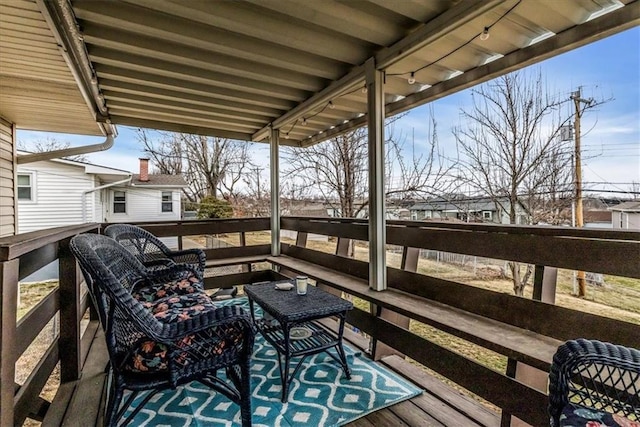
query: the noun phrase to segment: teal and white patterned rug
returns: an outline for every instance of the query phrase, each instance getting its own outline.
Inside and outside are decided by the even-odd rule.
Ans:
[[[291,384],[288,402],[283,404],[281,400],[281,384],[276,351],[259,333],[256,337],[252,362],[252,425],[268,427],[340,426],[370,413],[418,395],[423,391],[386,368],[372,362],[369,358],[345,345],[348,362],[352,372],[351,380],[347,380],[338,363],[324,352],[307,358]],[[240,426],[240,411],[237,405],[198,382],[193,382],[175,390],[169,390],[155,395],[137,415],[131,425],[146,426]],[[227,304],[239,304],[249,309],[246,297],[223,302]],[[133,407],[146,396],[142,394],[133,403]]]

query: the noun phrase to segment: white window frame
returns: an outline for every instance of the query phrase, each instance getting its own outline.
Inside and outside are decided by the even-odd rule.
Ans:
[[[493,212],[491,211],[482,211],[483,220],[493,220]]]
[[[124,190],[113,190],[112,195],[112,205],[111,203],[112,213],[115,215],[122,214],[126,214],[127,212],[127,192]],[[115,208],[116,202],[116,193],[123,193],[124,195],[124,201],[118,201],[118,203],[123,203],[124,205],[124,212],[116,212]]]
[[[19,202],[30,203],[35,203],[36,201],[35,175],[35,173],[31,172],[18,172],[16,175],[16,198]],[[19,189],[27,187],[19,185],[19,176],[28,176],[29,180],[30,198],[26,199],[27,198],[19,198]]]
[[[161,191],[161,208],[160,212],[163,214],[169,214],[173,213],[173,192],[171,191]],[[164,210],[165,205],[169,205],[169,210]],[[165,195],[169,195],[169,200],[165,200]]]

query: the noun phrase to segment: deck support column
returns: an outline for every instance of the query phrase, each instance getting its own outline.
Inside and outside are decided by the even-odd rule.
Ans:
[[[15,370],[16,324],[18,291],[19,259],[0,262],[0,326],[2,333],[0,344],[0,425],[5,426],[14,425],[14,412]]]
[[[271,201],[271,256],[280,256],[280,209],[279,186],[279,130],[272,127],[270,137],[270,179]]]
[[[366,85],[367,90],[368,134],[369,196],[369,288],[380,291],[386,289],[386,255],[385,251],[386,237],[384,171],[384,121],[385,117],[384,102],[384,72],[376,69],[375,58],[370,58],[365,62]]]
[[[60,304],[60,348],[64,350],[60,352],[60,383],[74,381],[80,378],[82,365],[80,319],[82,315],[81,310],[79,271],[74,257],[70,249],[70,239],[66,239],[60,243],[59,266],[59,277],[60,301],[65,302]]]

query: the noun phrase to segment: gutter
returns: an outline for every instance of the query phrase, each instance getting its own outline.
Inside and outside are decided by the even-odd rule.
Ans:
[[[101,143],[83,146],[50,151],[25,155],[17,157],[17,163],[22,164],[53,159],[63,157],[86,154],[110,149],[114,144],[114,139],[113,135],[108,135],[103,143]]]
[[[108,184],[96,187],[92,189],[83,191],[81,195],[82,207],[82,219],[83,223],[86,223],[86,195],[93,192],[122,184],[130,183],[132,179],[132,175],[129,175],[129,177],[123,180]]]

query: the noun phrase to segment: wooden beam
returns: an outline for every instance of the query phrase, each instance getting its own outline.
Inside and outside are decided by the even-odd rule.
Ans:
[[[60,382],[76,381],[81,375],[81,347],[80,320],[81,316],[80,307],[80,280],[76,260],[71,251],[69,245],[70,239],[66,239],[60,243],[59,278],[60,300],[64,302],[60,308],[60,344],[64,351],[61,355],[60,362]]]
[[[43,329],[55,315],[59,308],[59,288],[56,288],[38,302],[38,304],[32,308],[18,321],[16,329],[15,355],[16,361],[30,345]]]
[[[14,420],[14,425],[22,425],[25,419],[31,411],[35,402],[39,404],[40,400],[39,395],[57,364],[59,359],[59,344],[58,339],[54,339],[25,382],[19,389],[14,398],[15,405]]]
[[[16,329],[19,259],[15,260],[0,262],[0,286],[0,328],[2,335],[0,342],[0,425],[5,426],[9,426],[14,425],[14,404],[15,358]]]

